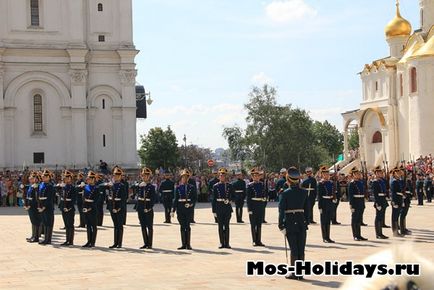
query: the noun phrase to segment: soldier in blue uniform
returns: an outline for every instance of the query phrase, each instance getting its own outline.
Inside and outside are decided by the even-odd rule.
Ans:
[[[313,175],[313,171],[311,167],[308,167],[305,169],[306,177],[302,182],[302,188],[306,190],[308,195],[308,209],[305,213],[307,217],[307,223],[310,224],[316,224],[316,223],[313,218],[313,211],[315,203],[317,196],[317,181]]]
[[[122,203],[127,199],[127,194],[125,186],[122,182],[122,176],[123,172],[121,168],[115,167],[113,170],[113,183],[106,184],[110,190],[108,197],[107,204],[107,208],[109,211],[113,222],[114,230],[114,241],[113,245],[108,248],[118,248],[122,248],[123,234],[123,210]]]
[[[363,241],[368,240],[361,235],[361,226],[363,218],[363,214],[365,207],[365,190],[363,182],[361,179],[361,174],[359,170],[354,166],[351,170],[351,174],[352,180],[349,184],[348,193],[349,202],[351,210],[351,222],[353,237],[355,241]]]
[[[167,171],[164,175],[165,180],[161,182],[159,189],[159,191],[164,208],[165,212],[165,222],[163,223],[171,223],[171,214],[170,216],[171,209],[173,202],[175,186],[174,182],[171,179],[171,173]]]
[[[234,189],[234,196],[233,198],[235,202],[237,223],[245,223],[242,219],[244,202],[246,197],[246,183],[243,178],[243,175],[241,171],[236,171],[236,176],[237,180],[233,181],[232,186]]]
[[[333,243],[336,241],[330,240],[330,235],[331,213],[334,206],[332,201],[336,199],[334,185],[330,178],[330,174],[328,168],[325,166],[321,166],[320,169],[321,179],[318,183],[317,189],[318,195],[318,206],[320,213],[321,229],[323,241],[325,243]]]
[[[38,195],[39,177],[36,172],[32,172],[29,177],[29,185],[25,189],[24,204],[24,208],[28,213],[31,222],[32,228],[32,234],[31,238],[27,240],[30,243],[34,243],[39,242],[39,229],[41,222],[41,218],[38,212],[38,203],[37,199]]]
[[[83,172],[79,172],[77,176],[76,186],[77,190],[77,207],[79,214],[79,228],[86,228],[85,221],[83,210],[83,196],[85,183],[84,178],[84,174]]]
[[[211,205],[213,205],[212,199],[213,197],[213,186],[219,181],[217,177],[217,170],[212,169],[212,178],[209,180],[208,185],[209,198],[210,198]],[[215,224],[216,223],[218,223],[217,218],[214,217]],[[216,209],[212,208],[212,212],[216,211],[214,210]]]
[[[402,209],[403,199],[404,194],[402,193],[403,189],[400,181],[401,175],[401,171],[396,167],[391,170],[390,174],[392,175],[390,188],[391,194],[392,213],[391,217],[393,236],[396,237],[403,237],[398,231],[398,223],[400,214]]]
[[[262,173],[258,169],[254,168],[250,171],[253,181],[247,186],[247,204],[249,216],[251,227],[251,231],[253,246],[265,246],[261,241],[261,229],[265,214],[265,208],[267,200],[267,193],[266,186],[260,180]]]
[[[340,225],[341,223],[337,221],[337,210],[340,202],[341,196],[341,191],[338,174],[337,172],[333,172],[332,181],[334,185],[335,193],[336,198],[333,201],[333,207],[331,215],[331,223],[334,225]]]
[[[83,199],[84,199],[83,206],[83,211],[85,215],[85,221],[87,229],[87,243],[81,247],[94,247],[95,245],[97,233],[97,201],[100,195],[99,190],[95,183],[96,181],[96,175],[93,171],[89,171],[87,176],[86,185],[84,188],[84,192]]]
[[[130,187],[127,176],[126,176],[125,172],[123,172],[121,181],[124,185],[126,193],[126,198],[122,199],[121,208],[121,213],[122,217],[123,225],[126,225],[127,216],[128,208],[129,190]]]
[[[38,243],[44,245],[51,244],[52,235],[54,222],[54,204],[55,190],[53,185],[51,181],[51,172],[45,169],[42,174],[42,181],[39,185],[38,192],[38,200],[39,204],[38,207],[38,211],[41,215],[42,221],[44,228],[44,240]]]
[[[145,167],[141,170],[142,181],[139,185],[139,189],[137,199],[137,207],[138,217],[140,222],[142,234],[144,245],[139,249],[146,249],[144,248],[152,249],[153,237],[153,226],[154,214],[153,207],[155,203],[156,199],[156,190],[154,185],[150,183],[152,172],[150,169]],[[168,188],[170,184],[168,182],[165,188]],[[172,190],[173,192],[173,185]]]
[[[401,181],[404,185],[403,196],[403,204],[400,216],[400,220],[399,224],[400,228],[400,233],[403,235],[411,235],[411,231],[407,229],[406,224],[406,219],[411,203],[413,189],[413,185],[411,179],[411,175],[406,176],[405,171],[406,169],[402,166],[400,167],[401,175]]]
[[[228,172],[226,168],[220,168],[218,172],[219,176],[219,182],[214,185],[213,190],[213,200],[212,198],[214,212],[213,213],[218,222],[218,230],[219,234],[220,244],[219,248],[231,248],[229,243],[230,235],[230,230],[229,226],[232,212],[233,211],[231,201],[234,195],[234,190],[232,185],[226,181],[227,175]]]
[[[423,174],[419,172],[417,174],[416,188],[416,192],[418,200],[418,205],[421,206],[423,205],[424,193],[424,185]]]
[[[176,211],[180,227],[182,246],[178,248],[178,250],[185,249],[191,250],[191,228],[190,224],[191,222],[195,204],[197,200],[197,193],[195,187],[188,183],[188,181],[191,175],[190,170],[184,169],[180,174],[181,179],[179,184],[176,189],[175,194],[172,210],[172,217]]]
[[[278,201],[280,195],[284,190],[288,188],[286,178],[287,170],[286,168],[282,168],[279,173],[279,178],[276,183],[276,187],[277,199]]]
[[[103,180],[103,175],[98,173],[96,175],[96,185],[98,189],[98,197],[96,202],[97,210],[97,226],[101,226],[103,225],[104,211],[104,204],[106,197],[106,192],[107,188]]]
[[[306,235],[308,227],[305,212],[309,209],[308,195],[306,191],[299,186],[301,176],[299,170],[294,167],[290,167],[287,172],[287,183],[289,184],[288,188],[280,195],[279,208],[279,229],[284,232],[288,241],[290,248],[290,255],[291,265],[294,266],[296,261],[299,260],[304,261],[305,257]],[[298,277],[293,274],[285,278],[302,280],[302,276]]]
[[[375,178],[372,182],[372,188],[375,200],[374,203],[374,207],[376,211],[375,222],[375,230],[377,239],[387,239],[387,236],[383,235],[382,230],[382,226],[383,224],[386,207],[388,207],[388,203],[386,197],[387,196],[386,191],[387,191],[386,184],[383,178],[384,176],[383,171],[380,166],[374,168]]]
[[[431,203],[432,202],[433,184],[431,174],[429,174],[428,176],[427,174],[424,184],[424,188],[427,200],[427,203]]]
[[[75,205],[77,198],[76,188],[72,183],[73,175],[69,170],[65,170],[63,174],[63,182],[60,186],[61,190],[60,193],[61,205],[62,205],[60,209],[62,213],[62,217],[64,222],[66,234],[66,241],[60,245],[64,246],[68,246],[73,245],[74,237],[74,225],[75,209]]]

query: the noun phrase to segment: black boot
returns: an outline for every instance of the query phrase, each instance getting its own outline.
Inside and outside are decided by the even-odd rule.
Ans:
[[[179,250],[186,249],[186,232],[185,230],[181,228],[181,231],[180,229],[181,236],[182,246],[177,249]]]
[[[92,233],[92,237],[90,247],[95,247],[96,240],[97,234],[97,228],[95,225],[94,231]]]
[[[120,230],[116,227],[114,227],[114,242],[112,246],[109,246],[110,249],[116,248],[118,244],[118,232]]]
[[[153,229],[149,228],[148,233],[148,240],[147,247],[148,249],[152,249],[153,245]]]
[[[223,231],[222,227],[219,226],[218,229],[220,244],[218,248],[221,249],[225,247],[224,235],[224,231]]]
[[[325,226],[326,230],[327,242],[330,243],[335,243],[335,241],[330,239],[330,223],[329,223]]]
[[[355,227],[355,224],[353,223],[351,223],[352,232],[353,238],[354,240],[358,240],[357,231]]]
[[[70,246],[74,245],[74,241],[75,229],[73,225],[71,229],[70,229],[69,244]]]
[[[142,235],[144,244],[141,248],[140,246],[140,249],[145,249],[147,247],[148,241],[148,237],[147,230],[146,228],[142,228]]]
[[[401,237],[403,236],[399,233],[398,228],[398,223],[397,221],[393,221],[392,224],[392,228],[393,236],[396,237]]]
[[[361,223],[357,224],[357,226],[358,236],[361,241],[365,241],[369,239],[363,237],[362,235],[361,237],[361,226],[362,224]]]
[[[32,240],[28,241],[31,243],[38,243],[39,241],[39,226],[35,225],[33,225],[33,226],[35,233],[34,238],[33,236]]]
[[[120,228],[118,230],[117,246],[117,248],[122,248],[123,236],[123,226],[120,226]]]
[[[402,237],[403,236],[405,235],[405,230],[404,219],[400,218],[399,226],[399,230]]]
[[[261,225],[258,225],[257,234],[257,246],[265,247],[266,246],[262,243],[261,238]]]
[[[404,218],[403,227],[404,225],[404,233],[407,235],[411,235],[412,233],[406,226],[406,218]]]
[[[186,232],[186,249],[191,250],[192,250],[191,243],[191,229],[188,229]]]
[[[231,247],[229,243],[230,237],[230,230],[228,226],[225,230],[225,248],[231,249]]]
[[[43,245],[47,244],[48,232],[48,227],[43,226],[45,227],[43,227],[44,236],[44,240],[39,242],[39,244]]]
[[[251,233],[253,246],[257,246],[256,243],[256,231],[254,226],[252,224],[251,226]]]
[[[32,232],[31,237],[26,238],[26,241],[29,242],[34,238],[35,234],[35,230],[33,224],[31,226],[31,230]]]
[[[296,273],[292,273],[287,276],[284,277],[287,279],[298,280],[298,277],[294,274]],[[291,266],[295,266],[295,261],[296,261],[294,256],[292,255],[290,255],[290,260]]]
[[[90,247],[91,243],[92,236],[91,231],[88,227],[87,230],[87,243],[81,247]]]
[[[69,240],[70,230],[69,228],[65,228],[65,233],[66,241],[63,243],[59,245],[61,246],[65,246],[69,245]]]

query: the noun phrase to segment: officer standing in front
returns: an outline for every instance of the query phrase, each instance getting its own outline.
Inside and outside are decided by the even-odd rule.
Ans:
[[[320,214],[321,229],[323,241],[325,243],[332,243],[336,242],[330,239],[330,233],[331,213],[333,209],[333,200],[336,198],[334,194],[334,187],[333,183],[330,179],[330,174],[328,168],[325,166],[321,166],[320,169],[321,179],[318,183],[318,206]]]
[[[307,192],[299,186],[301,176],[299,170],[294,167],[290,167],[287,172],[287,180],[288,188],[280,195],[279,208],[279,229],[284,231],[290,247],[290,253],[291,266],[294,266],[296,261],[298,260],[305,261],[305,256],[306,236],[308,225],[306,218],[305,211],[307,211],[309,207],[308,196]],[[285,277],[289,279],[297,279],[299,280],[304,279],[293,274]]]
[[[253,246],[258,246],[265,247],[261,240],[261,229],[265,214],[265,210],[267,199],[267,191],[265,185],[260,180],[262,173],[258,169],[254,168],[250,171],[253,181],[247,186],[247,204],[249,216],[251,227],[251,231]]]
[[[165,214],[165,219],[164,223],[171,223],[171,216],[170,214],[174,196],[175,185],[173,181],[171,179],[171,173],[168,171],[164,173],[164,178],[165,180],[161,182],[159,189],[159,191],[164,208]]]
[[[306,190],[308,194],[308,209],[306,214],[307,216],[307,220],[308,224],[316,224],[316,223],[313,218],[313,211],[317,195],[317,181],[313,175],[313,171],[311,167],[309,167],[305,169],[306,177],[302,182],[302,188]]]
[[[242,219],[244,202],[246,197],[246,183],[243,178],[243,175],[241,171],[237,171],[236,174],[236,178],[237,178],[232,184],[232,186],[234,190],[234,198],[236,209],[236,213],[237,223],[245,223]]]
[[[39,183],[39,177],[36,172],[32,172],[29,177],[29,184],[26,191],[24,209],[27,210],[32,226],[32,234],[31,238],[27,240],[30,243],[39,243],[39,230],[41,222],[41,218],[38,212],[38,200],[37,202]]]
[[[73,175],[69,170],[65,170],[63,174],[63,182],[60,187],[61,189],[60,195],[62,208],[61,206],[60,210],[62,211],[62,217],[64,222],[66,233],[66,241],[60,245],[65,246],[69,246],[73,245],[74,237],[74,230],[75,205],[77,198],[76,187],[72,184],[73,180]]]
[[[233,211],[231,203],[234,194],[234,190],[232,185],[226,181],[228,171],[225,167],[218,170],[219,178],[219,182],[214,185],[213,190],[213,200],[212,198],[214,212],[214,216],[217,218],[220,243],[219,248],[231,248],[229,243],[230,235],[230,231],[229,227],[232,211]]]
[[[372,188],[375,200],[374,203],[374,207],[376,211],[375,222],[375,230],[377,239],[387,239],[387,236],[383,235],[382,230],[382,226],[383,224],[386,207],[388,207],[388,203],[386,197],[386,190],[387,192],[386,184],[383,178],[384,174],[380,166],[376,166],[374,170],[375,178],[372,182]]]
[[[400,230],[401,234],[406,235],[411,235],[412,232],[406,227],[406,219],[411,203],[413,189],[413,185],[411,180],[411,176],[409,173],[408,177],[405,173],[405,169],[406,170],[402,165],[400,168],[402,178],[402,183],[406,185],[404,185],[403,195],[404,193],[403,199],[403,203],[402,210],[400,216]]]
[[[95,246],[97,233],[97,201],[100,194],[98,188],[95,183],[96,181],[96,175],[93,171],[89,171],[87,177],[86,184],[84,188],[83,200],[83,212],[85,216],[85,221],[87,229],[87,243],[81,247],[87,247],[91,248]]]
[[[139,185],[139,189],[137,199],[137,208],[138,216],[140,223],[144,245],[139,249],[146,249],[144,248],[152,249],[153,237],[153,227],[154,213],[153,209],[156,199],[156,190],[154,185],[150,183],[151,178],[152,174],[152,169],[144,167],[141,172],[142,181]],[[173,192],[173,186],[172,189]]]
[[[176,189],[175,194],[172,210],[172,217],[176,211],[180,227],[182,246],[177,250],[186,249],[192,250],[191,243],[191,228],[190,224],[192,220],[193,213],[195,204],[197,200],[197,195],[196,188],[192,185],[188,183],[188,181],[191,175],[190,170],[184,169],[180,175],[181,179],[179,184]]]
[[[391,194],[392,213],[391,217],[393,236],[396,237],[402,237],[403,235],[398,232],[398,226],[399,218],[402,209],[403,199],[404,194],[402,192],[403,189],[400,181],[401,175],[401,171],[396,167],[392,169],[390,173],[392,176],[390,188]]]
[[[363,241],[368,240],[361,236],[361,226],[363,218],[363,214],[365,207],[365,190],[363,182],[361,179],[361,174],[359,170],[354,166],[351,170],[351,174],[353,179],[350,183],[348,192],[349,196],[349,202],[352,215],[351,216],[351,222],[353,237],[355,241]]]
[[[127,197],[125,185],[121,182],[123,173],[122,168],[116,167],[113,169],[113,175],[114,183],[109,183],[108,187],[110,190],[109,196],[108,194],[107,208],[110,212],[113,223],[114,229],[114,244],[108,248],[122,248],[123,234],[123,224],[124,226],[123,217],[123,210],[124,210],[122,206]]]
[[[38,191],[38,195],[39,205],[38,210],[41,215],[42,219],[42,223],[44,227],[44,240],[38,243],[44,245],[51,244],[52,235],[54,222],[54,204],[55,190],[53,185],[51,181],[51,172],[48,170],[44,170],[42,174],[42,181],[39,185]]]

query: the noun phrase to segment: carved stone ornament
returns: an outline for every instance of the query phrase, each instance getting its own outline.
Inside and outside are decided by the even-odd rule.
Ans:
[[[123,85],[135,85],[136,78],[137,74],[137,71],[135,70],[123,70],[119,72],[121,83]]]
[[[88,72],[87,70],[71,70],[70,73],[71,79],[74,85],[83,85],[86,83]]]

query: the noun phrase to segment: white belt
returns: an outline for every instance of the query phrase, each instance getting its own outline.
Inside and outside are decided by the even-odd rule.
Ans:
[[[27,200],[33,200],[33,198],[27,198]]]
[[[184,202],[191,201],[191,199],[178,199],[178,202]]]
[[[362,195],[353,195],[354,198],[363,198],[366,196]]]
[[[409,191],[404,192],[407,194],[411,194],[411,192]]]
[[[333,196],[322,196],[322,198],[327,199],[333,199]]]
[[[167,192],[165,193],[169,192],[172,192],[174,190],[162,190],[162,192]]]
[[[378,196],[386,196],[386,194],[384,193],[378,193]]]
[[[72,201],[72,199],[65,199],[65,201]]]
[[[303,188],[308,191],[312,191],[316,189],[314,188]]]
[[[398,192],[395,194],[402,196],[404,196],[404,194],[400,192]]]
[[[229,199],[216,199],[217,202],[224,202]]]
[[[146,199],[142,198],[138,198],[139,201],[144,201]]]
[[[48,198],[46,197],[39,197],[39,200],[46,200]]]
[[[85,202],[93,202],[95,200],[89,199],[85,199]]]
[[[115,198],[115,201],[121,201],[121,198]]]
[[[241,193],[245,191],[242,190],[235,190],[235,192],[240,193],[241,191]]]
[[[257,201],[266,201],[265,198],[253,198],[250,200]]]
[[[285,210],[285,213],[293,213],[291,214],[300,213],[304,213],[304,209],[298,209],[294,210]]]

